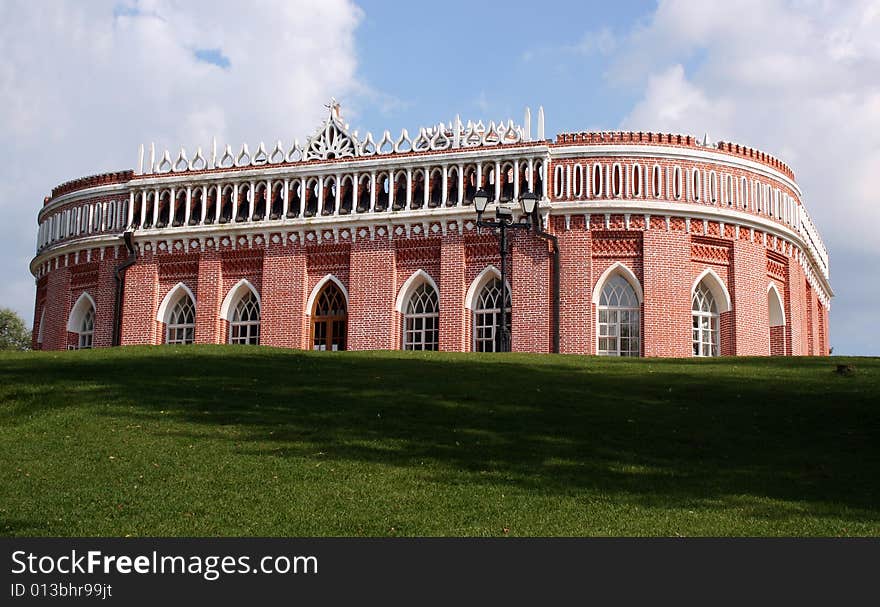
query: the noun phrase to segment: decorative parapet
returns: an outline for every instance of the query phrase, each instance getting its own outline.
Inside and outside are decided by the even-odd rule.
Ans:
[[[356,131],[352,132],[341,116],[339,104],[332,97],[328,105],[328,117],[302,145],[296,139],[288,149],[278,140],[272,150],[268,151],[263,141],[252,154],[246,142],[236,155],[228,143],[221,155],[217,153],[216,137],[212,142],[211,152],[206,159],[200,146],[191,160],[183,146],[174,160],[167,149],[157,161],[155,146],[150,144],[148,155],[144,146],[140,146],[136,175],[164,174],[285,164],[314,161],[324,161],[348,158],[365,158],[415,152],[435,152],[455,149],[489,147],[518,144],[532,141],[530,108],[526,108],[523,125],[515,125],[513,120],[492,122],[485,126],[482,121],[462,123],[458,114],[452,122],[419,128],[416,136],[412,138],[406,128],[395,138],[388,129],[378,139],[369,132],[361,139]],[[544,112],[541,106],[538,111],[537,141],[544,140]]]

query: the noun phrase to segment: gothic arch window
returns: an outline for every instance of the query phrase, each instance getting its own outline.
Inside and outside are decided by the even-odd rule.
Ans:
[[[782,356],[786,354],[785,335],[785,327],[786,323],[784,309],[782,303],[782,298],[776,286],[772,283],[768,288],[768,312],[770,347],[770,356]]]
[[[77,300],[71,310],[67,326],[67,331],[77,334],[77,347],[83,349],[92,347],[96,313],[95,303],[93,299],[87,292],[83,292]]]
[[[692,298],[692,331],[693,355],[702,357],[719,356],[719,321],[720,315],[716,300],[705,280],[702,280],[694,290]]]
[[[614,356],[640,356],[640,302],[635,290],[626,278],[619,273],[613,273],[604,283],[600,295],[597,310],[597,351],[599,355]]]
[[[424,280],[411,294],[408,300],[403,322],[403,350],[437,350],[439,343],[439,300],[437,292],[433,285]]]
[[[176,301],[170,308],[163,302],[165,309],[164,314],[160,305],[160,312],[163,316],[162,320],[166,323],[165,344],[194,344],[195,320],[195,303],[188,288],[179,283],[166,297],[166,301]]]
[[[502,284],[500,278],[494,277],[485,283],[477,295],[473,311],[473,350],[477,352],[491,352],[500,351],[500,320]],[[511,322],[511,301],[509,288],[505,302],[507,331],[510,332]]]
[[[327,350],[336,351],[346,350],[347,344],[347,298],[337,282],[331,278],[325,279],[325,283],[315,298],[312,311],[312,329],[311,334],[313,350],[323,351]]]
[[[233,311],[230,325],[229,340],[230,344],[258,345],[260,332],[260,302],[249,288],[238,300]]]

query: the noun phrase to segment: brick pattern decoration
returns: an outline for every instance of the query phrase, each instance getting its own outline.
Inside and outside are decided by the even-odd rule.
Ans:
[[[302,244],[279,238],[245,248],[144,251],[125,276],[122,344],[163,344],[165,324],[156,318],[159,303],[182,281],[196,296],[196,342],[226,343],[229,324],[218,316],[226,294],[244,277],[261,296],[261,344],[293,348],[310,348],[310,311],[305,308],[310,294],[327,275],[335,276],[349,292],[348,348],[355,350],[400,348],[402,319],[394,304],[405,281],[419,269],[430,275],[440,288],[440,350],[466,351],[471,349],[472,317],[464,297],[470,285],[487,266],[500,267],[496,236],[486,233],[449,231],[446,235],[403,239],[367,238],[348,243]],[[549,227],[560,235],[561,262],[560,349],[564,353],[595,354],[597,346],[593,294],[604,271],[616,263],[624,264],[637,278],[645,296],[642,312],[642,354],[648,356],[691,356],[691,295],[695,279],[709,267],[722,280],[730,295],[732,310],[720,315],[720,343],[722,355],[815,354],[827,352],[827,312],[794,262],[763,246],[763,237],[730,239],[687,233],[687,222],[674,218],[668,222],[651,220],[639,230],[627,229],[620,219],[593,218],[588,226],[584,217],[565,218],[555,217]],[[60,349],[77,344],[77,334],[65,331],[70,309],[84,291],[96,300],[95,348],[111,345],[114,292],[113,271],[123,257],[113,249],[107,249],[102,257],[98,249],[48,273],[39,284],[34,326],[45,311],[42,349]],[[516,351],[549,352],[551,348],[551,255],[546,242],[529,233],[513,233],[508,268],[513,300],[512,343]],[[787,324],[770,329],[767,291],[772,282],[782,296]]]

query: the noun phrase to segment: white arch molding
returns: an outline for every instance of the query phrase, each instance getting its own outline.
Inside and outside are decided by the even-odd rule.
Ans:
[[[332,282],[336,284],[342,292],[345,300],[347,310],[349,306],[349,295],[346,288],[340,280],[334,274],[327,274],[320,280],[318,282],[312,290],[307,301],[306,312],[306,316],[311,316],[315,301],[322,290],[326,286],[328,282]]]
[[[67,325],[68,332],[80,333],[82,322],[87,312],[90,307],[95,310],[97,316],[97,310],[93,297],[85,290],[77,300],[71,310]]]
[[[439,300],[440,291],[436,283],[428,273],[421,269],[419,269],[412,274],[403,285],[400,290],[396,301],[395,308],[397,311],[403,314],[408,301],[412,293],[424,283],[429,284],[436,292]]]
[[[607,280],[615,274],[619,275],[625,279],[634,290],[640,305],[643,303],[643,291],[639,281],[633,271],[624,264],[620,262],[616,262],[605,270],[597,281],[592,294],[592,303],[599,305],[602,290]]]
[[[723,281],[717,273],[711,268],[706,268],[699,275],[693,283],[690,292],[692,298],[696,289],[700,282],[706,279],[706,284],[715,299],[719,314],[732,310],[732,302],[728,291]]]
[[[220,313],[220,318],[232,322],[232,315],[235,305],[243,294],[249,289],[254,295],[262,312],[262,307],[260,295],[252,284],[246,279],[241,279],[228,292],[221,306]]]
[[[485,285],[492,280],[501,278],[500,272],[495,266],[490,264],[480,272],[472,282],[468,289],[465,299],[465,304],[467,309],[472,311],[474,310],[480,293]],[[512,291],[510,287],[509,281],[505,280],[505,286],[512,299]]]
[[[782,304],[783,300],[775,284],[771,283],[768,287],[768,306],[769,324],[771,327],[780,326],[784,326],[786,323],[784,308]]]
[[[162,301],[158,308],[156,320],[167,324],[169,319],[168,317],[175,306],[182,297],[187,296],[190,298],[194,305],[196,305],[196,299],[190,288],[182,282],[178,282],[175,286],[171,288]]]

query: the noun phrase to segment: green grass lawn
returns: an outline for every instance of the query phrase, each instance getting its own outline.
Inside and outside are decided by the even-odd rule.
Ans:
[[[570,356],[374,352],[316,353],[256,347],[188,346],[45,353],[0,354],[0,534],[80,536],[277,535],[290,536],[507,535],[879,535],[880,528],[880,359],[762,358],[699,360],[615,360]],[[836,363],[855,364],[854,377],[837,376]]]

